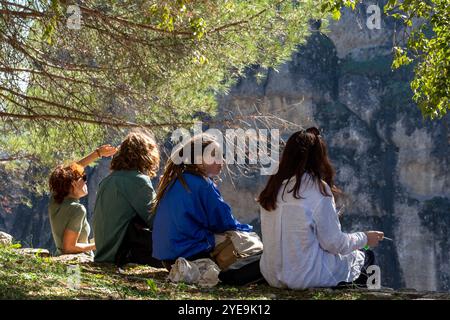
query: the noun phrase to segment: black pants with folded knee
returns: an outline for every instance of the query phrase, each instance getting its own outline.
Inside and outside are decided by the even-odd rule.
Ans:
[[[223,283],[229,285],[234,285],[238,286],[252,283],[256,283],[265,282],[260,270],[260,260],[257,260],[246,265],[238,269],[229,269],[225,271],[220,272],[219,276],[219,280]]]
[[[120,267],[128,263],[134,263],[147,265],[159,268],[163,267],[162,262],[152,257],[152,232],[143,220],[139,216],[135,216],[130,222],[123,240],[115,258],[115,263]]]
[[[361,288],[366,288],[367,286],[368,275],[367,271],[368,267],[375,264],[375,256],[373,251],[371,250],[364,250],[365,256],[364,264],[361,270],[361,273],[359,277],[352,282],[341,282],[335,287],[338,288],[348,288],[354,286]]]
[[[221,271],[219,274],[219,279],[223,284],[239,286],[254,283],[264,282],[265,281],[260,271],[259,260],[257,260],[242,267],[238,269],[229,269],[225,271]],[[210,258],[211,260],[210,252],[201,252],[190,257],[184,258],[189,261],[192,261],[203,258]],[[169,271],[171,270],[171,266],[175,263],[176,260],[164,260],[162,262],[164,266]]]
[[[361,274],[360,275],[354,282],[356,284],[362,286],[367,287],[368,274],[367,271],[368,267],[375,264],[375,256],[373,251],[371,250],[365,250],[365,259],[363,267],[361,270]]]

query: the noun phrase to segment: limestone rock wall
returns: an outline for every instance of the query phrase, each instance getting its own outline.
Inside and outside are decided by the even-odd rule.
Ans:
[[[250,110],[249,106],[257,106],[261,112],[269,112],[306,127],[316,125],[324,130],[324,138],[328,144],[331,157],[337,171],[337,183],[346,192],[343,227],[346,232],[362,230],[383,230],[394,242],[383,241],[375,251],[381,268],[383,285],[394,287],[410,287],[423,290],[450,290],[449,240],[446,235],[450,227],[449,154],[449,118],[433,121],[424,120],[413,101],[409,83],[413,76],[413,68],[404,68],[394,72],[390,70],[392,41],[396,26],[395,22],[382,16],[381,30],[369,30],[365,24],[367,16],[365,9],[371,2],[366,2],[355,12],[345,11],[340,21],[330,23],[330,34],[313,33],[307,44],[299,49],[290,62],[278,68],[279,72],[251,69],[227,96],[221,98],[220,105],[222,115],[231,110]],[[235,210],[235,215],[247,222],[259,223],[259,210],[254,199],[264,186],[267,177],[234,178],[235,188],[227,178],[221,187],[225,198]],[[258,83],[253,76],[258,72],[267,74],[265,81]],[[284,132],[286,139],[291,132]]]

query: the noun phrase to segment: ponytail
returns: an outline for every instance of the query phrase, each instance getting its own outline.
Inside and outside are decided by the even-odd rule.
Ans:
[[[198,164],[194,164],[194,143],[201,139],[202,147],[202,155],[205,148],[215,141],[210,136],[203,134],[192,137],[183,147],[179,149],[181,157],[184,148],[190,148],[190,159],[185,159],[183,163],[177,164],[174,163],[172,158],[168,159],[162,176],[158,184],[156,198],[153,207],[153,211],[155,212],[161,200],[165,194],[172,186],[175,182],[178,179],[184,188],[189,192],[190,192],[188,185],[183,177],[183,173],[189,173],[206,178],[207,175]]]

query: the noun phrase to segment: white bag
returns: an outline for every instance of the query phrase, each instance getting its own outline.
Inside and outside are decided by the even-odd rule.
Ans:
[[[208,287],[212,287],[216,285],[219,281],[218,274],[219,276],[220,271],[219,267],[209,258],[198,259],[194,261],[189,261],[184,258],[180,257],[175,262],[172,266],[171,270],[169,274],[169,279],[173,282],[183,282],[193,284],[197,284],[201,286]]]

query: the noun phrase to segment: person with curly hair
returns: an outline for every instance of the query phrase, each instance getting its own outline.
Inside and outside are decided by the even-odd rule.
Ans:
[[[112,262],[119,266],[129,263],[147,264],[156,267],[160,267],[161,263],[152,257],[152,229],[153,217],[151,210],[155,197],[155,193],[150,178],[156,176],[160,160],[158,148],[154,139],[149,132],[141,130],[129,133],[121,144],[118,151],[113,158],[110,167],[112,171],[106,178],[101,181],[97,194],[94,211],[93,226],[96,244],[95,262]]]
[[[56,248],[56,255],[67,254],[75,254],[95,250],[95,244],[89,243],[88,239],[90,231],[90,227],[86,217],[86,209],[78,200],[88,194],[86,181],[87,177],[84,171],[85,167],[98,158],[111,156],[116,152],[116,148],[109,145],[103,145],[84,158],[67,166],[60,165],[55,168],[50,175],[49,184],[51,195],[48,210],[52,233]]]

